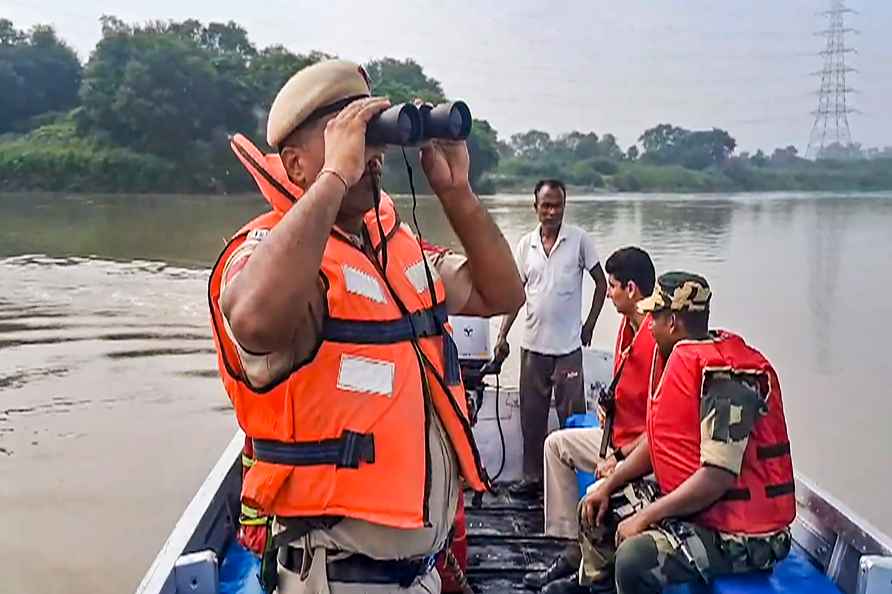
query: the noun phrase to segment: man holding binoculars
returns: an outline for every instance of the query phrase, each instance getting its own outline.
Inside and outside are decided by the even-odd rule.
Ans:
[[[365,70],[349,61],[331,60],[302,69],[282,87],[270,110],[267,137],[279,157],[232,145],[275,209],[251,222],[230,242],[211,274],[210,303],[221,373],[241,426],[253,444],[255,459],[244,479],[242,501],[275,520],[270,527],[274,537],[264,558],[265,589],[283,593],[440,592],[434,557],[446,544],[464,482],[479,492],[488,483],[471,435],[455,349],[446,322],[448,313],[488,317],[517,310],[525,298],[509,245],[470,187],[466,139],[471,127],[470,112],[462,102],[435,107],[391,106],[388,99],[373,97]],[[421,145],[421,165],[467,255],[426,253],[380,187],[384,145]]]

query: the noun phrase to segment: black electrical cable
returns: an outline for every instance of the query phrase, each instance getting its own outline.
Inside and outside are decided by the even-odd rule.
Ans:
[[[495,395],[496,401],[495,407],[496,417],[496,422],[499,434],[501,446],[501,459],[498,472],[491,479],[493,483],[500,477],[504,470],[506,459],[506,444],[500,416],[500,372],[496,374],[496,391]]]

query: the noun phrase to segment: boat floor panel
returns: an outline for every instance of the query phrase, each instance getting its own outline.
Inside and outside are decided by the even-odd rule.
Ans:
[[[509,594],[515,592],[528,592],[522,584],[525,573],[545,570],[568,542],[542,535],[542,500],[519,498],[503,493],[487,496],[476,506],[472,506],[471,496],[466,494],[468,535],[468,579],[476,594]],[[721,577],[708,586],[701,584],[674,586],[665,590],[665,594],[839,594],[837,587],[816,567],[812,564],[801,550],[795,550],[789,557],[770,573]],[[259,565],[255,557],[235,543],[229,549],[221,567],[220,594],[261,594],[256,577]]]
[[[466,516],[467,530],[469,538],[480,536],[511,536],[522,537],[543,534],[544,524],[541,511],[531,517],[529,514],[519,514],[503,511],[495,511],[472,509],[466,509]]]

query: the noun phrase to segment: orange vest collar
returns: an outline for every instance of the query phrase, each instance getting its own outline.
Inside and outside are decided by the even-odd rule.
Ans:
[[[281,213],[286,212],[304,192],[289,179],[279,155],[274,153],[268,154],[262,153],[248,138],[241,134],[237,134],[230,139],[230,146],[235,154],[256,182],[263,196],[274,210]]]

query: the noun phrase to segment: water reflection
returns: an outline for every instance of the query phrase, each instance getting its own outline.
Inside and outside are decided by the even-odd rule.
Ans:
[[[833,374],[841,362],[835,355],[834,338],[837,334],[836,327],[839,320],[839,293],[846,288],[840,286],[840,263],[843,243],[850,218],[850,207],[843,202],[833,200],[819,205],[812,205],[810,213],[814,227],[813,232],[807,234],[808,254],[807,306],[812,319],[812,327],[815,333],[814,354],[814,367],[825,375]]]

